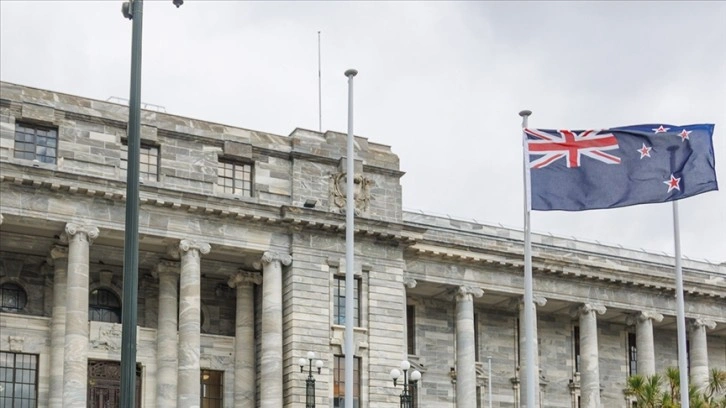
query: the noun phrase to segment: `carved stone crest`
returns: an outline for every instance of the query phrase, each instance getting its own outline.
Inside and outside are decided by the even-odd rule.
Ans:
[[[371,200],[370,187],[373,181],[361,174],[355,174],[354,179],[354,195],[355,215],[359,215],[367,211]],[[346,208],[346,186],[347,180],[345,171],[331,175],[331,202],[335,205],[331,209],[333,212],[344,213]]]
[[[98,329],[97,334],[92,332],[90,344],[93,349],[98,349],[110,351],[118,351],[121,347],[121,326],[117,324],[98,323],[97,326]]]

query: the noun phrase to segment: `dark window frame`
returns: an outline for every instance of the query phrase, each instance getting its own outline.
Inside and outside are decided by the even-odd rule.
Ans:
[[[58,130],[54,127],[25,122],[15,122],[14,149],[14,158],[41,162],[51,164],[57,164],[58,142]]]
[[[200,369],[200,408],[223,408],[224,402],[224,371],[207,369]]]
[[[221,187],[223,193],[246,197],[254,197],[254,175],[255,167],[253,161],[236,159],[225,157],[219,157],[217,168],[217,185]],[[238,172],[242,177],[238,178]]]
[[[142,181],[158,181],[159,179],[161,152],[160,145],[148,142],[142,141],[140,142],[139,161],[139,176]],[[126,171],[128,170],[128,138],[122,138],[122,144],[120,162],[120,166],[121,170]],[[151,159],[155,157],[155,161]]]
[[[38,406],[38,395],[39,375],[38,371],[39,359],[39,355],[35,354],[10,352],[11,351],[0,351],[0,384],[2,384],[6,391],[0,398],[0,406],[4,406],[13,407],[17,406],[35,408]],[[31,386],[29,390],[31,394],[29,397],[22,395],[27,386]],[[16,394],[20,388],[21,396],[16,396]],[[19,356],[23,361],[19,362]],[[8,359],[12,359],[11,363]]]
[[[333,408],[340,408],[344,407],[345,389],[345,355],[334,355],[333,376]],[[353,372],[354,381],[353,388],[354,399],[353,404],[355,408],[361,407],[361,396],[362,392],[361,387],[361,369],[362,361],[361,357],[353,356],[354,363]]]
[[[410,304],[406,306],[407,332],[407,353],[410,355],[416,355],[416,338],[415,327],[416,329],[415,320],[415,305],[410,305]]]
[[[629,376],[637,375],[637,349],[636,334],[628,331],[627,336],[628,364],[628,368]]]
[[[576,325],[573,328],[573,341],[574,363],[575,372],[580,372],[580,327]]]
[[[109,323],[121,323],[121,318],[122,306],[120,298],[111,289],[100,287],[89,292],[89,321],[97,321]],[[115,302],[109,301],[111,300],[115,300]]]
[[[335,325],[345,325],[345,282],[346,280],[344,275],[336,275],[334,278],[334,311],[333,316]],[[362,279],[360,276],[354,276],[354,327],[361,327],[361,319],[362,315],[361,311],[362,307],[361,301]]]
[[[4,312],[15,313],[22,312],[27,304],[27,292],[21,285],[15,282],[4,282],[0,287],[0,311]],[[11,301],[15,304],[11,304]]]

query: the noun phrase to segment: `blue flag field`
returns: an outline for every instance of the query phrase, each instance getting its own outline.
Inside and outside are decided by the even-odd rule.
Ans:
[[[576,211],[619,207],[676,200],[718,189],[715,171],[715,160],[712,140],[714,124],[697,124],[681,126],[657,124],[619,127],[603,130],[559,130],[525,129],[526,147],[529,160],[531,209],[536,210],[555,210]]]

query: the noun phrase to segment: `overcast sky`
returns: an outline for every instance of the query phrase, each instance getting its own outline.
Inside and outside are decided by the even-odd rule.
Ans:
[[[291,133],[296,127],[318,130],[318,73],[317,32],[322,31],[322,129],[347,132],[347,81],[342,72],[351,67],[360,70],[355,80],[355,134],[392,147],[401,160],[404,208],[522,229],[522,154],[519,110],[532,109],[531,128],[604,128],[645,123],[716,123],[714,139],[718,178],[726,188],[726,2],[363,2],[252,2],[187,0],[178,10],[167,0],[144,2],[142,101],[163,106],[170,113],[283,135]],[[121,17],[121,1],[0,1],[0,78],[5,81],[99,99],[129,96],[131,21]],[[673,254],[672,207],[670,203],[575,213],[533,212],[533,231]],[[683,254],[692,258],[726,262],[726,191],[717,191],[679,201]]]

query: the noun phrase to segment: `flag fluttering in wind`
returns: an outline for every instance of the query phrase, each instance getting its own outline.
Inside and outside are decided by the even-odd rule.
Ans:
[[[620,207],[640,204],[673,201],[718,189],[712,140],[714,124],[699,124],[680,126],[657,124],[620,127],[603,130],[555,130],[525,129],[527,154],[529,158],[531,209],[536,210],[559,210],[574,211]]]

